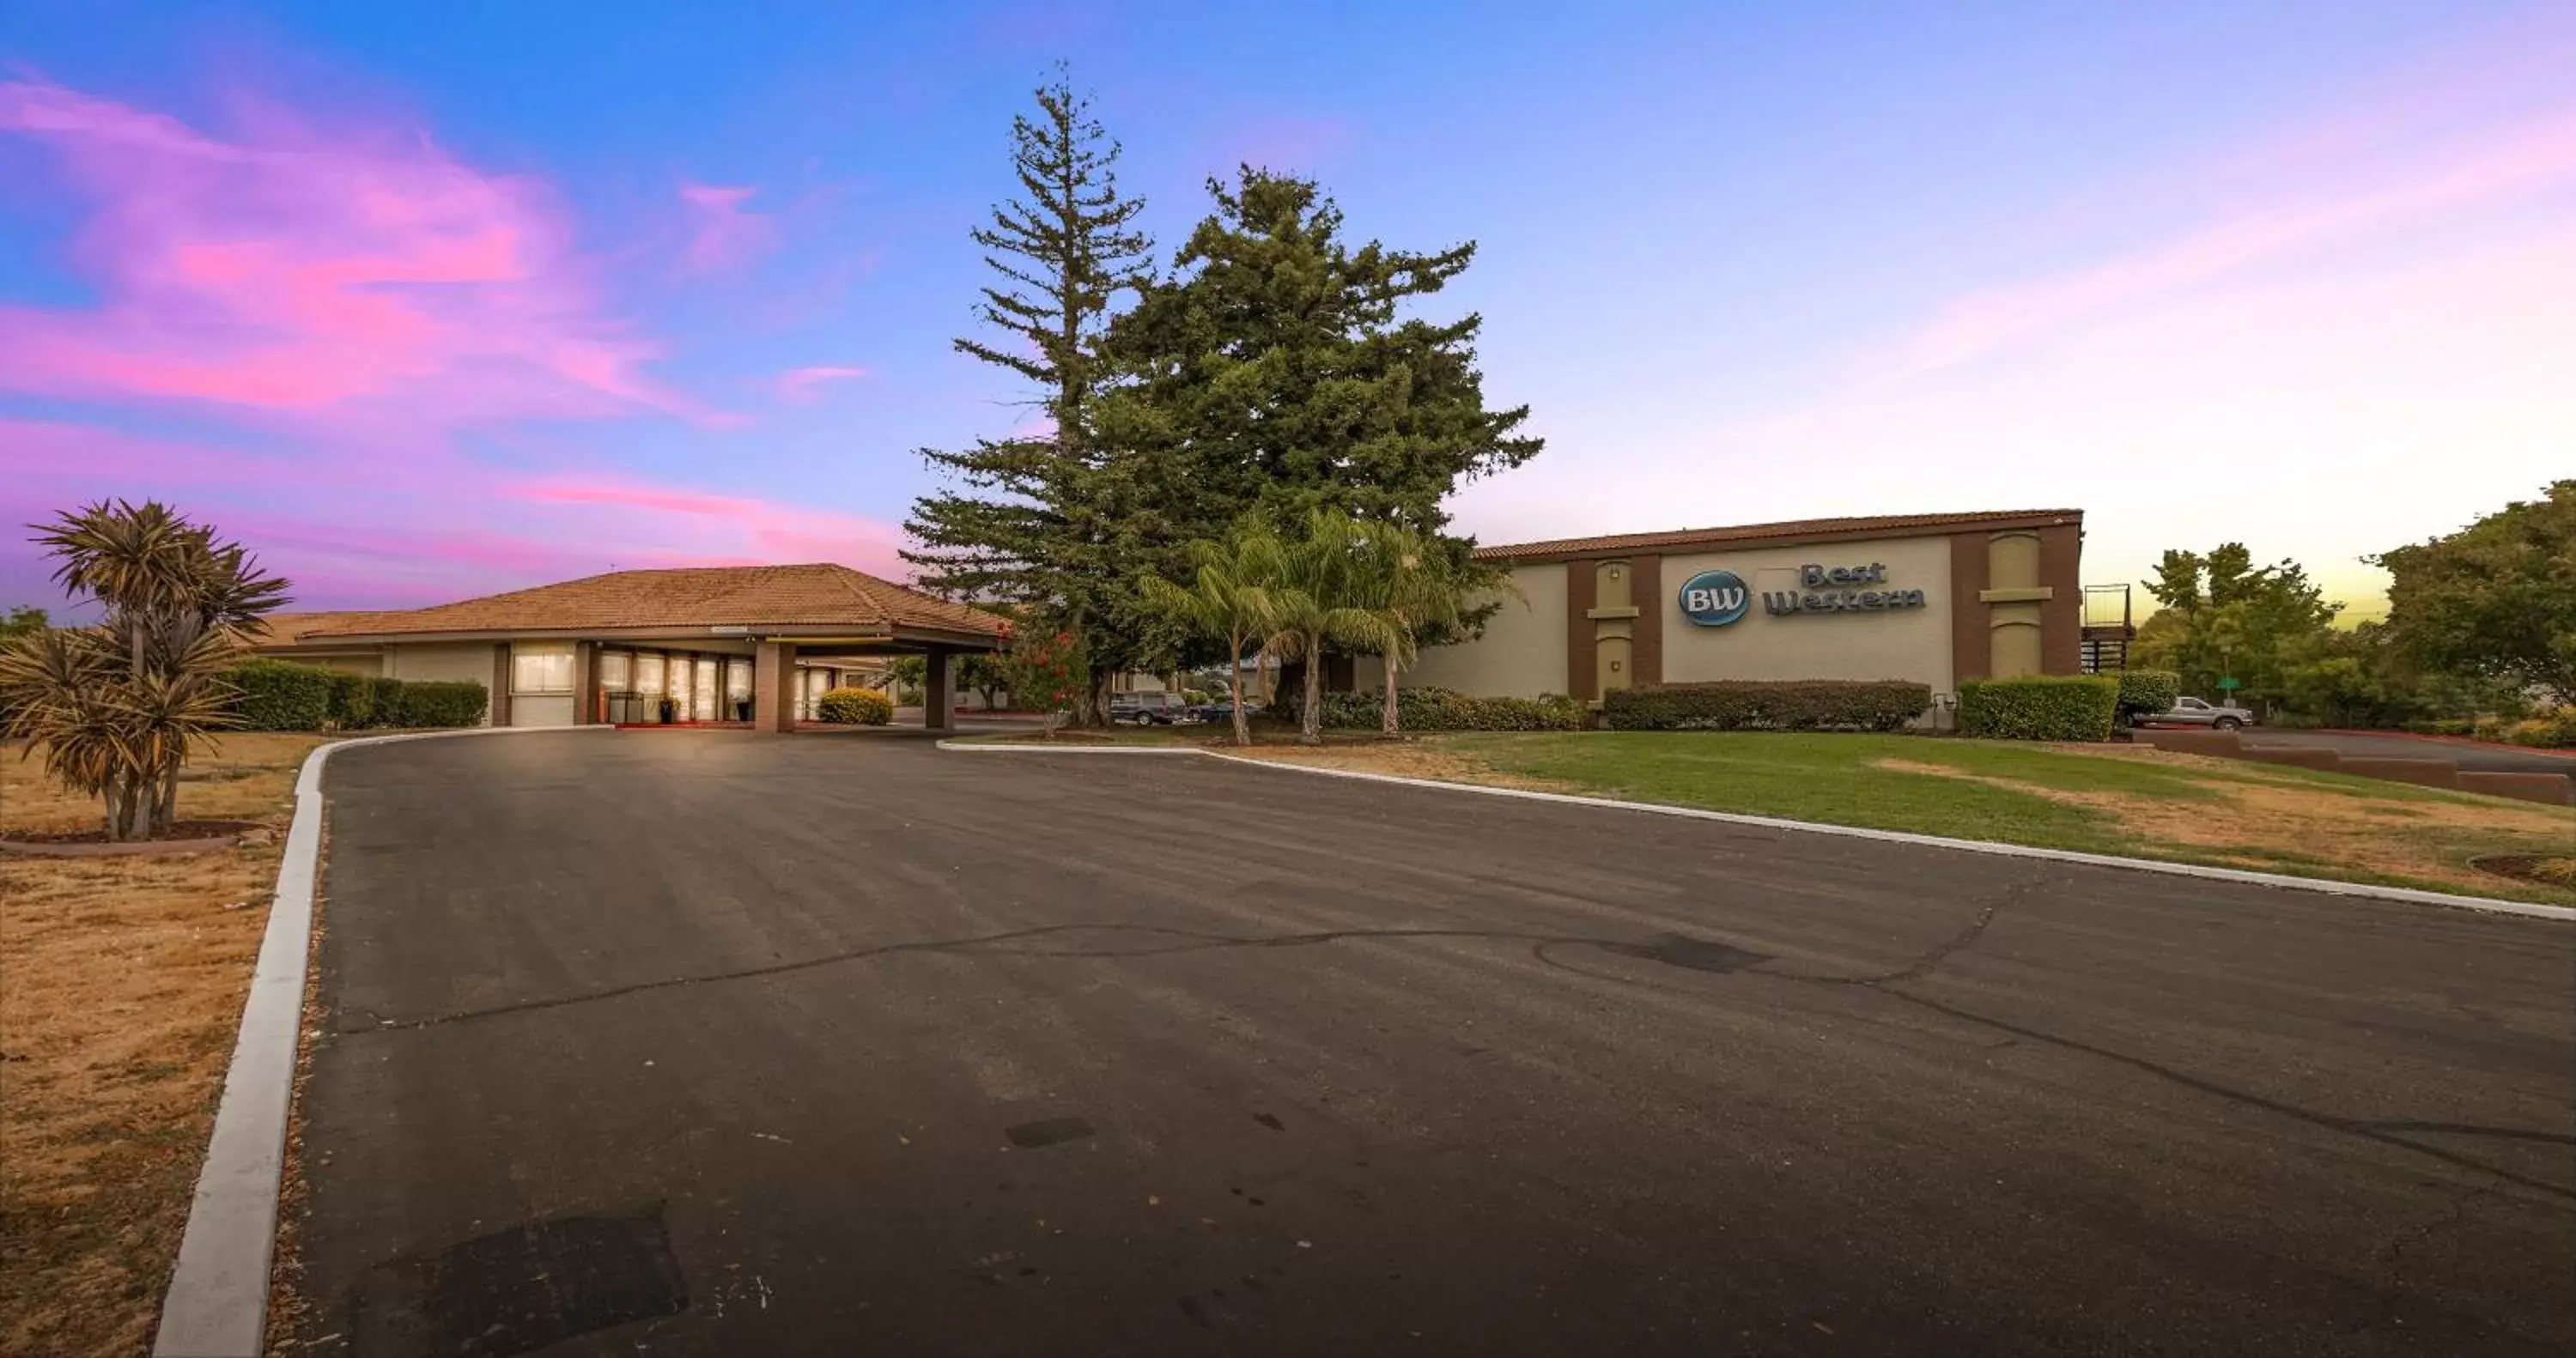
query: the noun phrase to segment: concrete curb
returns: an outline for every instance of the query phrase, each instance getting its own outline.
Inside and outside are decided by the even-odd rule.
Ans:
[[[942,740],[938,749],[1050,753],[1195,754],[1245,765],[1365,781],[1647,813],[1762,828],[1820,834],[2009,857],[2055,861],[2292,890],[2377,899],[2576,923],[2576,908],[2396,887],[2314,878],[1801,821],[1662,804],[1407,777],[1243,757],[1203,748],[1088,746],[1051,749],[1013,744],[965,744]]]
[[[263,1352],[285,1145],[297,1058],[322,836],[322,771],[331,754],[351,747],[414,740],[551,731],[611,730],[603,727],[483,728],[353,738],[321,745],[308,755],[297,777],[294,812],[277,873],[276,889],[205,1158],[164,1302],[152,1351],[154,1358],[260,1358]]]

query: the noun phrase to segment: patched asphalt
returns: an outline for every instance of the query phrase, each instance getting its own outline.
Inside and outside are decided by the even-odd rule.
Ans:
[[[941,753],[920,740],[668,732],[417,742],[350,750],[332,761],[317,1037],[303,1100],[302,1354],[2567,1353],[2576,1333],[2576,926],[1316,776],[1201,759]]]

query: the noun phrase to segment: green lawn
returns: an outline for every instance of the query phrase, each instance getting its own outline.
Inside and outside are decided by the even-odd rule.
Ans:
[[[1793,819],[2099,852],[2120,852],[2127,841],[2110,815],[2023,792],[1935,775],[1874,768],[1882,758],[1943,764],[1974,773],[2078,791],[2124,791],[2197,800],[2214,795],[2198,784],[2158,768],[2022,748],[1866,734],[1597,732],[1533,734],[1472,734],[1438,737],[1436,743],[1508,773],[1566,783],[1605,795]]]
[[[2558,857],[2576,853],[2576,812],[2344,775],[2253,763],[2194,766],[2057,750],[2042,746],[1896,735],[1729,732],[1592,732],[1561,734],[1464,734],[1426,738],[1430,746],[1468,757],[1500,773],[1555,782],[1600,795],[1816,822],[2241,867],[2576,905],[2576,893],[2519,884],[2473,870],[2468,861],[2482,854],[2513,853]],[[2129,818],[2149,814],[2195,819],[2233,840],[2223,846],[2190,843],[2140,829]],[[2019,788],[1878,766],[1884,761],[1937,765]],[[2133,798],[2114,810],[2051,799],[2045,791]],[[2269,798],[2260,812],[2238,805],[2240,795]]]

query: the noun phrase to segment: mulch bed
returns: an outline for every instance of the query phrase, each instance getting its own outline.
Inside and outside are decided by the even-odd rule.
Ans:
[[[176,822],[151,839],[109,842],[103,829],[64,832],[0,835],[0,852],[47,856],[112,856],[201,853],[232,847],[245,831],[272,829],[258,822],[231,820],[188,820]]]

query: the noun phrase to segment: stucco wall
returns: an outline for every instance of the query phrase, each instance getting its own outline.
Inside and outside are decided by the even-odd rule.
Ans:
[[[1676,683],[1724,679],[1903,679],[1929,684],[1936,693],[1953,692],[1951,550],[1946,536],[1672,555],[1663,560],[1661,597],[1651,604],[1664,612],[1663,682]],[[1883,589],[1923,589],[1925,606],[1892,611],[1769,614],[1761,597],[1767,591],[1801,590],[1799,567],[1810,564],[1828,567],[1882,564],[1887,568]],[[1707,570],[1728,570],[1742,579],[1754,596],[1740,620],[1720,628],[1695,625],[1680,609],[1680,592],[1693,576]]]
[[[1545,693],[1564,693],[1567,686],[1567,568],[1559,562],[1514,568],[1511,579],[1524,598],[1505,596],[1479,641],[1425,650],[1416,667],[1402,677],[1403,684],[1447,687],[1473,695],[1535,697]],[[1356,667],[1355,688],[1374,692],[1384,681],[1376,659],[1363,656]]]
[[[489,690],[493,681],[493,645],[489,642],[398,644],[386,647],[385,674],[404,681],[462,681],[478,683]],[[491,705],[487,700],[484,724],[490,724]]]

